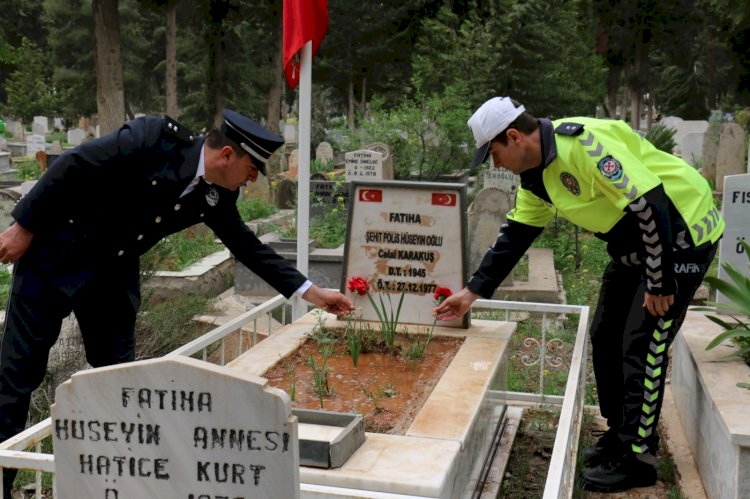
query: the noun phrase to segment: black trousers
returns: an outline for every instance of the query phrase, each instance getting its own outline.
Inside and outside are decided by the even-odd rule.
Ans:
[[[80,327],[88,363],[95,368],[134,360],[135,344],[135,320],[140,301],[138,273],[124,278],[122,273],[117,271],[100,273],[72,292],[65,292],[55,285],[28,260],[22,259],[15,265],[4,330],[0,344],[0,442],[25,429],[31,394],[43,381],[46,371],[49,351],[57,340],[63,319],[74,311]],[[6,498],[16,472],[8,468],[4,473]]]
[[[610,262],[603,274],[601,290],[591,329],[593,363],[601,413],[607,420],[610,429],[616,431],[621,441],[636,454],[648,453],[655,454],[659,441],[656,429],[663,401],[664,387],[668,364],[668,348],[684,320],[688,307],[716,252],[716,245],[708,245],[700,248],[676,252],[674,266],[677,289],[674,303],[664,317],[652,317],[642,305],[645,291],[642,268]]]

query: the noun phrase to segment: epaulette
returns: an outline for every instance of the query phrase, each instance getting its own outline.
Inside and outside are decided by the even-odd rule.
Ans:
[[[572,136],[576,136],[582,133],[584,129],[584,124],[577,123],[571,122],[562,122],[554,131],[554,132],[561,135]]]
[[[185,127],[175,120],[168,116],[164,116],[164,130],[168,133],[173,135],[177,137],[181,140],[187,142],[193,142],[195,137],[193,133],[186,127]]]

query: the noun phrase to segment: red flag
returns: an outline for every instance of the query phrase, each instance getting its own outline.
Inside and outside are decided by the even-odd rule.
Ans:
[[[327,0],[283,0],[283,66],[289,88],[295,88],[299,82],[300,74],[300,59],[298,54],[307,41],[312,40],[312,57],[316,55],[320,45],[328,30],[328,23]]]
[[[439,193],[432,193],[432,205],[451,206],[455,206],[457,199],[457,194]]]
[[[382,190],[374,189],[363,189],[359,191],[359,201],[364,202],[382,202]]]

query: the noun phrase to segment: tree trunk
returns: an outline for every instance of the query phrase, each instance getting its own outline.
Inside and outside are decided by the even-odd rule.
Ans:
[[[630,123],[633,130],[639,130],[640,126],[640,119],[642,103],[642,96],[640,90],[635,82],[630,90],[631,94],[631,116]]]
[[[350,71],[349,75],[348,90],[348,99],[347,118],[347,122],[348,128],[353,130],[355,126],[354,109],[355,104],[354,101],[354,85],[353,76]]]
[[[211,19],[207,31],[207,41],[209,48],[209,59],[207,93],[207,109],[209,114],[212,118],[213,125],[217,127],[221,125],[223,119],[222,114],[224,108],[225,102],[226,79],[225,70],[224,32],[222,19]]]
[[[622,88],[622,95],[621,108],[620,112],[619,119],[626,120],[628,111],[629,93],[629,88],[626,83]]]
[[[648,102],[647,115],[647,130],[650,130],[652,128],[654,116],[654,101],[653,92],[649,92]]]
[[[608,100],[609,110],[608,117],[613,119],[617,117],[617,94],[620,84],[620,68],[611,67],[609,72],[607,84],[608,84]]]
[[[360,111],[363,117],[367,115],[366,109],[367,81],[367,75],[365,70],[362,79],[361,92],[360,107]]]
[[[179,116],[177,100],[177,72],[176,49],[176,16],[177,0],[167,4],[166,11],[166,31],[165,35],[166,51],[165,57],[166,61],[166,79],[165,83],[166,103],[166,114],[174,118]]]
[[[276,44],[273,62],[272,64],[273,80],[268,96],[267,121],[267,129],[278,134],[281,115],[281,108],[282,90],[284,82],[283,65],[282,61],[283,53],[283,45],[282,16],[279,15],[277,21],[277,31]]]
[[[118,7],[118,0],[92,0],[92,7],[94,18],[94,23],[96,51],[97,105],[98,120],[101,134],[107,134],[116,130],[123,124],[125,117],[125,106]]]

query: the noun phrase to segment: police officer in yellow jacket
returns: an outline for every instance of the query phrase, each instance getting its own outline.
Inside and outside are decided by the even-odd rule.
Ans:
[[[440,320],[450,320],[463,315],[478,297],[489,297],[556,213],[606,241],[611,260],[603,274],[599,300],[591,328],[594,368],[601,412],[610,427],[595,445],[583,451],[587,466],[582,476],[585,489],[612,492],[655,483],[655,453],[659,445],[656,429],[662,402],[669,346],[684,319],[689,304],[714,255],[725,225],[714,205],[709,185],[693,167],[676,157],[655,148],[623,122],[579,117],[558,120],[536,119],[513,99],[496,97],[484,103],[468,121],[478,148],[471,168],[491,157],[495,166],[501,166],[522,177],[515,205],[498,237],[465,287],[433,310]]]
[[[140,304],[139,256],[166,236],[202,221],[211,228],[235,257],[286,297],[297,294],[309,302],[338,314],[348,314],[353,307],[350,299],[338,292],[317,287],[266,244],[262,243],[241,219],[236,204],[240,187],[264,174],[267,161],[284,140],[252,120],[232,110],[224,110],[222,124],[204,137],[194,135],[173,119],[153,116],[141,117],[124,124],[118,131],[84,144],[60,156],[11,213],[16,223],[0,234],[0,262],[14,262],[14,273],[0,350],[0,442],[24,429],[31,392],[43,381],[48,353],[58,336],[62,320],[73,311],[78,319],[89,364],[96,367],[134,360],[136,315]],[[14,471],[4,470],[4,497],[9,497]]]

